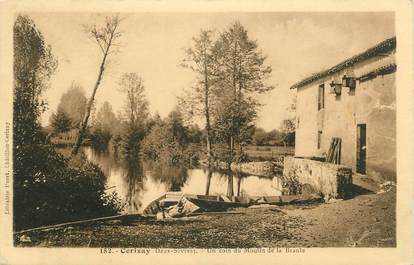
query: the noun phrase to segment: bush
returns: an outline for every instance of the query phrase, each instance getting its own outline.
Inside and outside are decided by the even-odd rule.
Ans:
[[[15,155],[14,213],[14,226],[15,230],[84,219],[112,215],[119,213],[121,209],[119,200],[116,194],[106,195],[105,188],[106,179],[102,171],[97,166],[85,161],[87,160],[79,156],[76,161],[69,162],[61,155],[56,152],[52,147],[41,145],[33,145],[25,147],[18,151]]]
[[[115,194],[105,195],[105,176],[99,168],[89,163],[85,159],[77,161],[77,165],[71,164],[50,146],[42,144],[47,139],[41,129],[40,116],[46,109],[47,104],[42,98],[42,93],[49,87],[49,80],[56,69],[57,62],[52,53],[51,48],[44,40],[43,36],[29,17],[18,15],[14,25],[14,64],[13,129],[13,179],[14,197],[13,201],[14,223],[15,230],[106,215],[110,215],[120,211],[119,202]],[[68,122],[67,117],[60,117],[58,131],[64,131],[68,129]]]
[[[98,127],[97,129],[93,131],[90,135],[91,144],[94,149],[97,150],[101,151],[105,151],[108,149],[109,141],[110,141],[112,136],[110,132],[102,129]]]
[[[298,179],[297,175],[294,170],[293,172],[291,172],[287,175],[282,175],[282,191],[283,195],[293,195],[302,194],[302,185]]]

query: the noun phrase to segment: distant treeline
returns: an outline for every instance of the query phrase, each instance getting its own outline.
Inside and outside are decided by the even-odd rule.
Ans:
[[[292,131],[287,132],[282,129],[280,130],[272,130],[268,132],[261,128],[256,128],[254,133],[253,135],[252,144],[259,146],[294,146],[295,142],[295,133],[296,132]]]

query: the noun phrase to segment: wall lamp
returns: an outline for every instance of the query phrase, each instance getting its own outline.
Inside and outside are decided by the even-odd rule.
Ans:
[[[355,89],[356,85],[356,78],[352,77],[351,77],[344,75],[342,78],[342,85],[343,87],[347,87],[351,89]]]
[[[335,83],[333,79],[332,82],[330,84],[330,93],[332,94],[336,94],[337,96],[341,94],[342,87],[342,83]]]

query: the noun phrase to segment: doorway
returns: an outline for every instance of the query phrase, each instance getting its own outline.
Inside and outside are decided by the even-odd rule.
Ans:
[[[358,124],[357,127],[357,167],[356,172],[362,174],[366,174],[366,124]]]

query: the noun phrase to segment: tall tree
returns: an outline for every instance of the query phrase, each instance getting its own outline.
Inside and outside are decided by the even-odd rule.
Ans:
[[[86,131],[89,119],[97,90],[101,82],[105,68],[107,64],[107,60],[110,55],[117,51],[116,47],[117,47],[119,39],[122,35],[119,29],[119,25],[121,21],[119,16],[114,16],[110,17],[106,17],[105,26],[98,27],[95,25],[85,26],[85,30],[89,37],[97,44],[100,49],[102,53],[102,58],[97,79],[88,102],[85,115],[81,126],[79,132],[76,142],[72,150],[72,155],[76,155],[82,142],[84,136]]]
[[[93,127],[98,128],[99,128],[103,131],[107,131],[108,132],[112,135],[119,133],[120,122],[113,111],[111,104],[107,101],[105,101],[101,106],[98,111],[95,118]]]
[[[205,119],[206,141],[206,149],[209,169],[211,167],[212,157],[212,152],[211,148],[212,142],[211,117],[212,94],[211,91],[214,85],[214,78],[216,70],[216,66],[214,58],[213,49],[212,32],[208,30],[201,30],[198,36],[193,39],[193,47],[186,49],[186,58],[182,61],[182,66],[191,70],[196,73],[196,83],[190,94],[189,92],[190,97],[187,96],[184,101],[187,101],[192,106],[200,106],[201,112]],[[208,187],[206,193],[208,196]]]
[[[147,131],[148,123],[148,106],[149,104],[145,96],[144,83],[141,77],[135,73],[126,73],[121,76],[119,84],[120,86],[120,91],[126,94],[126,97],[123,114],[123,152],[127,161],[132,164],[138,160],[141,141],[144,137]]]
[[[53,133],[61,133],[68,132],[71,128],[72,124],[72,120],[70,118],[65,112],[61,111],[57,110],[59,111],[55,114],[55,113],[52,114],[51,119],[51,125],[53,129]]]
[[[65,113],[70,119],[72,123],[71,127],[75,128],[79,128],[81,124],[86,111],[87,99],[85,95],[83,88],[77,83],[73,82],[69,88],[61,97],[57,110],[58,113],[61,112]]]
[[[156,122],[153,126],[151,130],[145,138],[143,142],[143,153],[150,159],[159,162],[164,165],[169,166],[179,166],[183,164],[185,159],[184,151],[188,144],[190,139],[189,134],[189,129],[184,125],[183,116],[178,107],[175,107],[164,120]]]
[[[90,136],[91,142],[93,147],[98,150],[103,151],[108,150],[108,145],[110,140],[115,138],[119,135],[121,131],[120,126],[121,128],[120,122],[112,110],[112,106],[106,100],[99,109],[93,122],[92,129]]]
[[[143,79],[136,73],[126,73],[121,76],[119,84],[120,86],[120,91],[126,94],[126,98],[124,108],[124,113],[125,119],[130,126],[135,127],[142,125],[142,126],[147,122],[148,116],[148,110],[149,104],[145,96],[145,92],[144,83]]]
[[[281,130],[281,131],[283,135],[283,139],[282,139],[284,146],[289,145],[291,146],[295,144],[295,140],[296,122],[297,124],[296,117],[296,112],[297,98],[295,93],[292,98],[292,100],[290,104],[287,108],[287,112],[291,116],[286,119],[282,121]]]
[[[256,41],[249,39],[247,30],[238,22],[235,22],[231,27],[221,34],[219,39],[215,45],[215,52],[218,56],[221,83],[220,85],[223,89],[227,90],[226,97],[222,97],[232,112],[231,120],[234,130],[229,140],[230,144],[234,146],[235,139],[240,146],[242,141],[241,136],[243,126],[251,122],[245,117],[254,117],[253,113],[246,115],[246,111],[258,110],[259,105],[255,95],[265,93],[271,91],[274,87],[265,83],[271,73],[271,67],[265,64],[265,57],[259,49]]]
[[[258,146],[265,145],[268,143],[268,135],[264,129],[262,128],[256,128],[254,132],[253,138],[254,142],[254,144]]]
[[[274,87],[265,83],[271,73],[271,67],[265,64],[265,57],[259,49],[256,41],[250,39],[246,29],[238,22],[236,22],[221,34],[214,46],[214,52],[216,56],[219,69],[218,80],[221,90],[219,90],[222,108],[219,114],[219,122],[226,130],[221,130],[225,135],[229,150],[229,154],[228,167],[229,167],[234,158],[235,144],[239,145],[240,154],[243,152],[242,147],[245,140],[246,133],[252,125],[259,105],[255,95],[265,93],[271,91]],[[229,188],[233,186],[229,184]],[[230,191],[229,194],[234,194]]]
[[[282,121],[281,129],[282,135],[282,141],[285,147],[288,145],[290,146],[294,145],[295,139],[295,124],[293,119],[286,119]]]
[[[13,65],[14,77],[14,88],[13,109],[14,113],[13,117],[14,143],[14,147],[18,149],[25,145],[31,144],[39,140],[40,125],[39,120],[40,115],[46,110],[47,104],[41,97],[44,91],[48,88],[50,78],[57,68],[57,61],[52,54],[51,47],[45,43],[43,35],[36,27],[33,21],[27,16],[19,15],[15,20],[13,36],[14,54],[14,61]]]
[[[55,71],[57,67],[57,61],[53,55],[51,47],[47,45],[42,34],[36,27],[34,23],[28,16],[18,15],[15,21],[13,29],[13,50],[14,54],[13,61],[14,84],[13,103],[13,180],[14,198],[13,200],[14,228],[28,222],[28,219],[35,218],[33,213],[36,213],[36,208],[40,192],[32,192],[36,190],[37,180],[43,177],[55,160],[49,156],[47,162],[43,159],[45,156],[41,136],[40,116],[45,110],[47,106],[45,101],[42,99],[42,95],[49,86],[49,81],[51,76]]]

